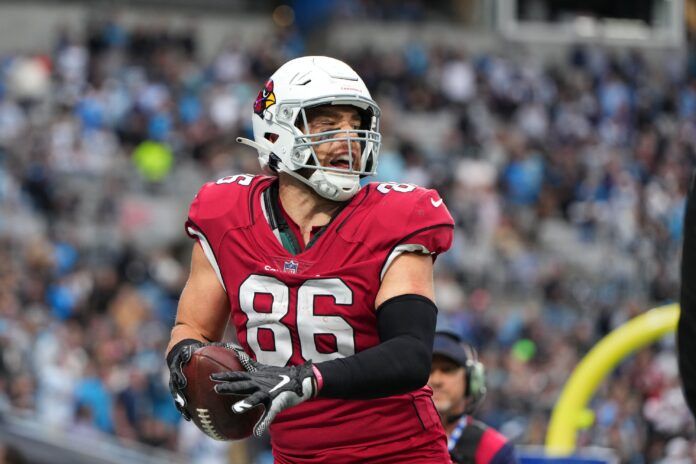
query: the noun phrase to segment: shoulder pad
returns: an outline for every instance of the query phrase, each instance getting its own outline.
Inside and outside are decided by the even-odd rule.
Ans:
[[[252,201],[259,187],[273,178],[269,177],[241,174],[224,177],[216,181],[204,184],[194,198],[191,204],[186,225],[186,232],[194,238],[201,238],[200,234],[204,235],[208,242],[216,249],[219,242],[227,230],[247,227],[253,223],[252,217],[253,209]]]
[[[402,244],[421,245],[428,253],[437,254],[444,252],[451,246],[454,222],[443,200],[435,190],[422,188],[412,184],[402,184],[391,182],[371,183],[365,186],[366,192],[351,220],[345,232],[362,241],[374,250],[390,249]]]

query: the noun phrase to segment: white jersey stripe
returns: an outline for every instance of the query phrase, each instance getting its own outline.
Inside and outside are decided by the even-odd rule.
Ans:
[[[214,270],[219,281],[226,293],[226,288],[222,278],[221,273],[214,254],[211,247],[206,238],[201,232],[196,229],[192,227],[188,227],[189,234],[197,236],[205,254],[207,258]]]
[[[413,252],[425,254],[431,254],[431,252],[424,246],[420,244],[401,244],[394,248],[394,249],[388,257],[384,264],[380,274],[380,281],[382,281],[385,274],[392,263],[397,257],[403,253],[408,252]]]

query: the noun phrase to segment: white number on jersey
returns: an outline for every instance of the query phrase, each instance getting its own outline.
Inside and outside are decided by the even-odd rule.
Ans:
[[[384,194],[390,193],[388,192],[393,191],[404,193],[413,192],[417,187],[416,185],[410,184],[391,182],[386,182],[378,184],[377,190]]]
[[[240,287],[240,307],[247,316],[247,343],[256,356],[257,360],[265,364],[280,366],[285,366],[292,356],[293,350],[289,327],[281,321],[289,312],[289,289],[286,284],[271,276],[251,274]],[[300,343],[301,356],[306,360],[320,362],[353,355],[355,351],[353,328],[340,315],[315,315],[315,296],[332,296],[336,305],[351,305],[353,301],[353,294],[350,288],[341,280],[337,278],[330,279],[313,279],[305,281],[298,289],[296,326]],[[315,335],[329,334],[335,338],[337,351],[330,353],[320,352],[316,345]],[[256,294],[270,294],[273,299],[270,312],[258,312],[253,305]],[[274,350],[262,350],[259,341],[259,329],[268,329],[274,334]]]
[[[323,315],[319,316],[314,313],[314,302],[316,296],[324,295],[333,296],[336,305],[353,305],[353,295],[351,290],[344,282],[337,278],[330,279],[315,279],[306,281],[298,290],[297,316],[297,324],[301,345],[302,357],[306,360],[311,359],[315,362],[324,361],[351,355],[355,352],[353,333],[352,327],[341,316],[329,316]],[[335,337],[338,351],[333,353],[321,353],[316,349],[315,336],[319,334],[330,334]]]
[[[290,329],[279,321],[289,312],[289,289],[284,283],[273,277],[254,274],[244,281],[239,290],[240,307],[247,316],[247,343],[256,355],[256,359],[265,364],[282,366],[286,365],[292,355]],[[273,301],[270,313],[257,312],[253,306],[254,298],[257,293],[271,294]],[[275,342],[276,351],[263,351],[259,343],[258,334],[261,328],[272,330]],[[291,349],[282,349],[287,346]]]
[[[243,186],[249,186],[253,178],[253,175],[243,174],[233,175],[224,177],[216,181],[216,184],[224,184],[237,183]]]

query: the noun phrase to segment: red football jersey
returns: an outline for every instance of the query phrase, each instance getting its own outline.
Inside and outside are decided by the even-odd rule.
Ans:
[[[203,186],[192,203],[186,232],[199,240],[228,295],[232,320],[240,343],[249,355],[263,363],[280,366],[301,364],[310,359],[316,363],[354,354],[379,344],[375,301],[384,273],[394,258],[404,251],[414,251],[436,255],[447,250],[452,242],[453,219],[437,192],[408,184],[372,183],[364,187],[339,213],[312,247],[296,255],[290,254],[281,244],[268,222],[261,194],[278,178],[237,174]],[[313,399],[287,410],[277,416],[270,428],[276,462],[338,463],[347,462],[448,462],[445,434],[431,399],[431,389],[425,387],[407,394],[370,400]]]

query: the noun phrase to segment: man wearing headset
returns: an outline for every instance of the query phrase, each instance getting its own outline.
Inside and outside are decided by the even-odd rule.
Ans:
[[[433,400],[447,434],[449,451],[454,463],[459,464],[512,464],[517,463],[512,444],[499,432],[474,419],[471,415],[484,398],[486,390],[484,366],[478,361],[475,349],[464,342],[455,334],[448,332],[437,332],[434,341],[432,366],[428,384],[433,389]]]

